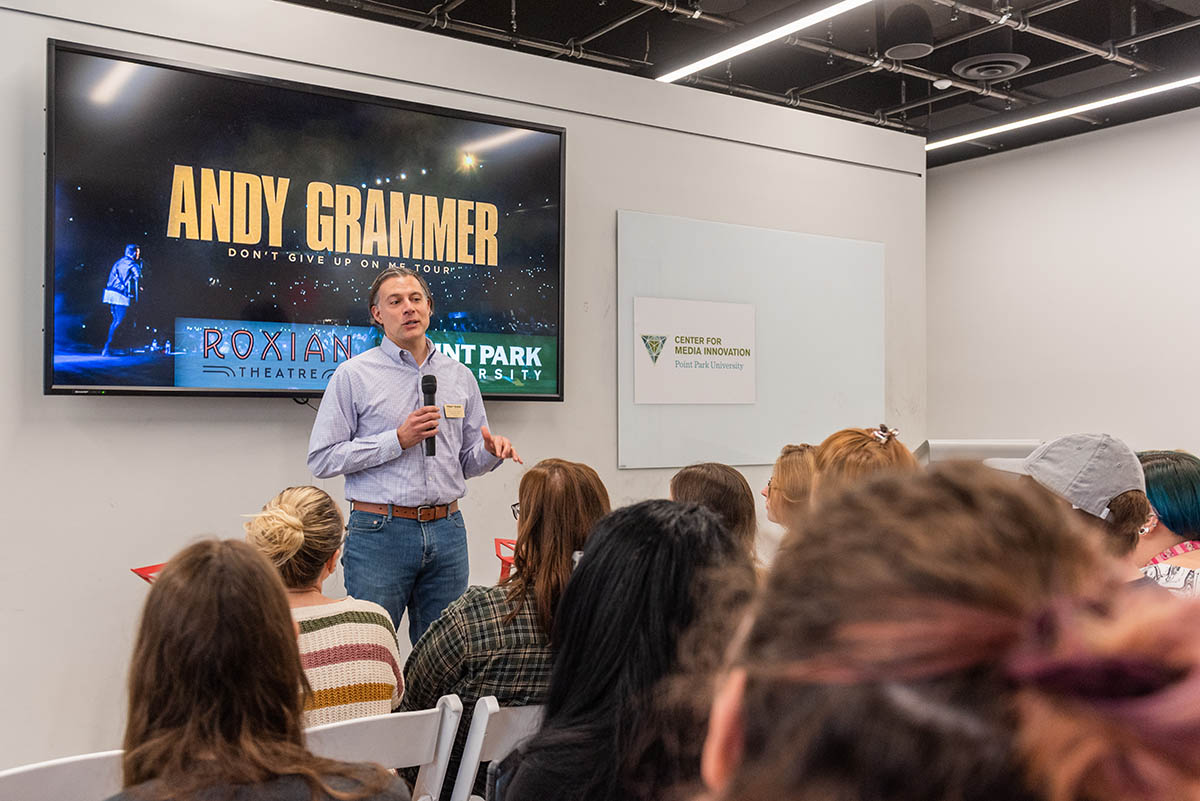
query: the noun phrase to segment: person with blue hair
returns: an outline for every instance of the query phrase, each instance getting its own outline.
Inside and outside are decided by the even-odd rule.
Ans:
[[[1148,558],[1142,572],[1156,583],[1179,595],[1200,597],[1200,459],[1186,451],[1141,451],[1137,455],[1142,465],[1146,482],[1146,493],[1155,512],[1139,532],[1141,541],[1138,550]]]
[[[110,271],[101,301],[109,305],[112,319],[101,355],[108,356],[116,331],[121,325],[132,302],[136,301],[138,293],[138,283],[141,277],[142,266],[140,246],[136,244],[126,244],[123,256],[114,263]]]

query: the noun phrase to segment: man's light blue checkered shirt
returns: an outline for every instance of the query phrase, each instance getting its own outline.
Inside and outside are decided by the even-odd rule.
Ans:
[[[310,438],[307,467],[320,479],[344,474],[346,499],[413,507],[449,503],[466,495],[465,479],[487,473],[502,462],[485,450],[480,429],[488,424],[477,382],[467,367],[436,349],[428,339],[429,355],[419,368],[411,354],[384,336],[382,344],[339,365],[325,390]],[[436,456],[425,457],[424,442],[403,450],[395,432],[409,414],[423,405],[420,384],[423,375],[437,376],[436,403],[443,412],[436,438]],[[463,418],[445,418],[447,404],[461,404],[466,412]]]

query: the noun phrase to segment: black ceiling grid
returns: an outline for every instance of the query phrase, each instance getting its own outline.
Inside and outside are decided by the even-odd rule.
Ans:
[[[866,5],[681,80],[682,84],[926,136],[930,142],[1200,73],[1200,0],[876,0]],[[831,4],[828,0],[445,0],[280,0],[610,70],[651,79],[753,35]],[[929,168],[1200,105],[1199,84],[1086,113],[928,152]]]

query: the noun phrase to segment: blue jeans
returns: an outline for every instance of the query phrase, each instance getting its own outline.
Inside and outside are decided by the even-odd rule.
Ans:
[[[348,531],[342,558],[345,584],[349,596],[378,603],[387,610],[397,628],[407,608],[409,619],[409,638],[414,644],[446,607],[465,592],[468,585],[469,565],[465,525],[460,511],[445,518],[423,523],[408,519],[352,510],[348,522]]]

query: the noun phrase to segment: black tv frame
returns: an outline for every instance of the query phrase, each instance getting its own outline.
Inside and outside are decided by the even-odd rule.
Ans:
[[[453,118],[503,125],[554,134],[559,137],[559,241],[556,393],[529,395],[483,393],[484,401],[564,401],[564,389],[566,208],[566,131],[563,127],[443,107],[224,69],[205,67],[189,63],[63,40],[51,38],[47,40],[45,231],[44,320],[43,325],[43,395],[126,395],[159,396],[259,397],[309,399],[323,397],[324,390],[251,390],[210,388],[95,386],[57,386],[53,384],[54,362],[55,211],[54,138],[54,120],[55,54],[59,51],[119,59],[134,63],[319,95]]]

